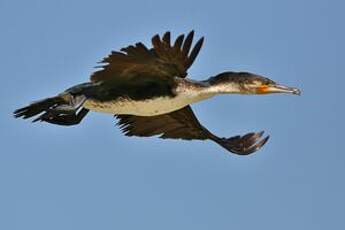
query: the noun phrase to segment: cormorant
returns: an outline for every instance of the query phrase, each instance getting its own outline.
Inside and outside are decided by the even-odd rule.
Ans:
[[[186,37],[181,33],[172,45],[170,32],[166,32],[161,39],[159,35],[155,35],[152,39],[152,48],[147,48],[142,42],[122,48],[120,52],[114,51],[102,60],[98,70],[92,74],[90,82],[76,85],[53,97],[34,102],[25,107],[18,109],[13,113],[16,118],[21,117],[25,119],[36,116],[33,122],[42,121],[59,125],[77,125],[90,110],[98,112],[111,113],[118,119],[118,124],[126,136],[136,136],[145,137],[158,135],[164,139],[168,138],[190,140],[205,140],[209,139],[217,143],[233,153],[240,155],[248,155],[260,149],[267,141],[269,136],[262,138],[264,132],[251,133],[241,136],[236,136],[228,138],[221,138],[215,135],[199,123],[190,106],[192,104],[219,94],[260,94],[279,93],[300,94],[300,89],[280,85],[265,77],[247,72],[224,72],[203,81],[192,80],[187,78],[187,71],[196,58],[202,46],[204,38],[199,39],[191,50],[194,31],[190,31]]]

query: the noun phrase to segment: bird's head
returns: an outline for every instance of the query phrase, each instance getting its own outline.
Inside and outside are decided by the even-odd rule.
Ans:
[[[247,72],[225,72],[211,78],[207,81],[212,85],[219,86],[219,90],[228,93],[253,94],[261,94],[282,93],[300,95],[301,91],[297,88],[285,86],[277,83],[265,77]]]

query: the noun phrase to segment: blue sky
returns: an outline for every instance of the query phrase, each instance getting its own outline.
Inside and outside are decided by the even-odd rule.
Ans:
[[[340,92],[344,86],[345,47],[344,14],[345,4],[341,1],[197,1],[12,1],[0,0],[0,55],[2,87],[1,92],[0,134],[2,149],[0,155],[0,229],[85,229],[225,229],[345,229],[345,154],[342,147],[345,110]],[[129,138],[122,136],[111,115],[90,113],[79,126],[62,127],[13,119],[13,110],[32,101],[56,94],[74,84],[87,81],[97,62],[111,51],[138,41],[149,42],[152,35],[170,30],[173,36],[191,30],[196,30],[196,36],[205,36],[205,45],[189,73],[193,79],[203,79],[226,70],[245,70],[267,76],[278,82],[302,88],[302,96],[273,95],[265,96],[221,96],[192,106],[202,123],[217,134],[227,136],[262,130],[271,135],[271,139],[262,150],[247,158],[228,154],[225,150],[211,142],[166,141],[155,138]]]

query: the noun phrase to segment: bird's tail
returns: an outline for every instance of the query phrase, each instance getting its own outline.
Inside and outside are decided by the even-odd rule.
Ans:
[[[48,98],[38,101],[32,103],[26,107],[20,108],[14,111],[14,118],[20,118],[27,119],[32,117],[37,116],[32,122],[43,121],[54,124],[63,125],[74,125],[79,123],[86,114],[87,114],[88,110],[83,108],[77,113],[79,107],[73,108],[71,104],[71,97],[74,97],[69,94],[60,94],[60,95],[53,97]]]
[[[14,115],[16,118],[20,118],[27,119],[40,114],[43,112],[47,112],[51,109],[55,108],[60,105],[61,105],[67,102],[61,97],[59,96],[55,96],[57,97],[52,97],[41,100],[34,102],[27,106],[22,108],[20,108],[14,111]]]

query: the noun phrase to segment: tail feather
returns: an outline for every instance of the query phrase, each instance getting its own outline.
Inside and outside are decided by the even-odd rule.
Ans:
[[[25,107],[18,109],[14,111],[14,117],[18,118],[22,117],[20,118],[26,119],[40,114],[58,106],[59,105],[66,103],[64,99],[58,96],[55,97],[47,98],[33,103]]]

